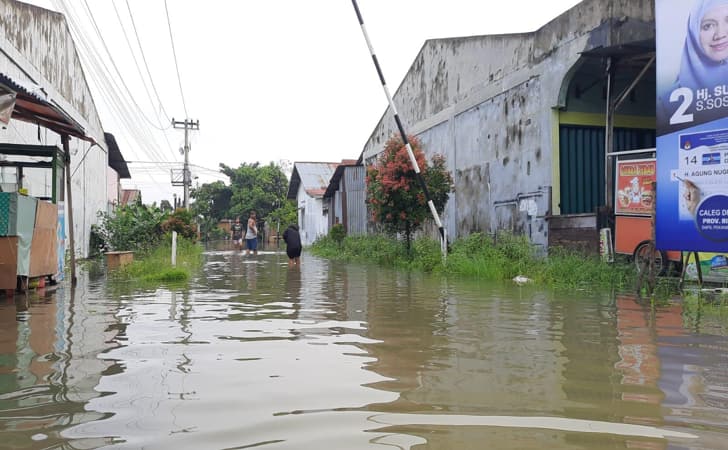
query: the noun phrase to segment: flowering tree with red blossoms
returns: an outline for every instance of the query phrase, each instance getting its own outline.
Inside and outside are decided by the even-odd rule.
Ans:
[[[417,179],[405,145],[400,137],[392,137],[387,142],[376,164],[367,169],[366,183],[367,187],[367,201],[373,222],[381,223],[387,232],[404,234],[408,247],[413,233],[418,230],[431,215],[425,196]],[[436,209],[441,215],[453,186],[451,174],[446,170],[444,157],[438,154],[434,155],[429,166],[426,160],[418,139],[414,137],[408,137],[420,170]]]

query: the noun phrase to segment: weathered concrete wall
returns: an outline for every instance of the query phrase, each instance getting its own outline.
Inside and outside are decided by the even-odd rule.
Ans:
[[[406,130],[419,136],[428,157],[435,152],[444,154],[455,181],[455,191],[447,205],[443,219],[450,235],[456,237],[477,231],[488,232],[507,229],[528,234],[534,243],[544,246],[549,242],[544,216],[549,212],[552,180],[554,109],[560,107],[573,70],[582,52],[605,46],[654,38],[654,0],[586,0],[533,33],[432,40],[425,43],[395,95],[394,100]],[[371,163],[397,128],[388,108],[362,150],[364,160]]]
[[[91,225],[98,222],[97,212],[107,210],[107,191],[106,172],[108,165],[108,156],[101,123],[85,78],[84,73],[64,17],[60,14],[13,0],[0,0],[0,71],[22,85],[42,95],[47,101],[55,104],[84,128],[87,135],[96,141],[98,145],[74,139],[70,139],[71,167],[75,173],[72,179],[76,251],[82,256],[88,256],[89,234]],[[36,125],[12,120],[8,127],[0,131],[0,140],[11,143],[53,145],[61,146],[60,136],[44,128],[39,129]],[[27,177],[25,184],[45,183],[41,178]]]

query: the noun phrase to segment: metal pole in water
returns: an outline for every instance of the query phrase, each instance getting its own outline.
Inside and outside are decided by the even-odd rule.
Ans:
[[[176,262],[177,242],[177,232],[173,230],[172,235],[172,244],[171,263],[174,268],[176,266]]]
[[[380,66],[367,32],[356,0],[351,0],[362,31],[384,91],[393,114],[396,124],[406,148],[418,181],[423,191],[434,220],[439,230],[441,238],[441,246],[443,250],[443,257],[446,257],[447,249],[446,233],[431,197],[429,191],[422,175],[406,133],[400,119],[392,97],[387,86]]]

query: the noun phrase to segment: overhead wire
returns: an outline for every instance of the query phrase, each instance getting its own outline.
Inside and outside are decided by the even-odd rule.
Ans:
[[[126,0],[126,3],[129,14],[134,32],[137,40],[138,47],[139,47],[143,62],[145,67],[153,90],[160,106],[161,111],[164,115],[167,121],[167,122],[171,123],[171,117],[167,113],[162,102],[151,74],[139,35],[131,8],[128,0]]]
[[[150,120],[140,106],[136,102],[121,73],[117,66],[95,19],[93,12],[88,4],[87,0],[83,0],[83,4],[84,4],[91,20],[92,25],[97,35],[101,41],[103,47],[107,54],[112,65],[118,76],[120,81],[132,102],[141,113],[143,118],[147,121],[149,125],[162,131],[163,131],[167,128],[161,128]]]
[[[89,66],[95,69],[95,77],[98,86],[102,91],[102,95],[107,97],[106,105],[117,114],[119,121],[124,124],[128,131],[138,143],[140,148],[146,148],[149,155],[156,159],[163,159],[159,150],[150,143],[157,142],[150,133],[148,127],[144,126],[144,123],[139,121],[139,115],[130,112],[135,108],[128,103],[128,96],[118,94],[121,90],[113,77],[107,77],[111,72],[105,64],[104,59],[95,47],[83,33],[83,29],[77,22],[75,18],[75,11],[71,5],[67,13],[67,17],[74,26],[78,39],[86,49],[87,55],[85,55]]]
[[[126,100],[126,96],[119,95],[120,88],[116,83],[115,79],[107,76],[110,72],[99,52],[84,33],[76,18],[77,14],[72,5],[66,5],[64,0],[56,2],[64,12],[71,29],[76,35],[76,41],[84,48],[85,52],[80,52],[80,56],[86,60],[86,66],[90,68],[91,75],[96,81],[96,85],[99,90],[111,112],[115,114],[120,123],[124,125],[129,133],[137,142],[140,149],[146,148],[148,156],[159,160],[163,159],[159,150],[150,144],[155,141],[147,128],[138,119],[138,115],[130,113],[129,105]]]
[[[181,98],[186,119],[189,118],[184,95],[177,56],[174,41],[167,0],[164,1],[170,40],[172,47],[175,65]]]
[[[112,0],[112,5],[121,28],[126,42],[135,64],[136,69],[149,101],[156,113],[156,109],[140,67],[135,53],[133,49],[126,30],[124,26],[123,21],[114,1]],[[165,128],[160,119],[159,115],[155,114],[156,119],[159,121],[160,129],[161,130],[170,152],[174,157],[176,156],[174,152],[167,136],[166,131],[172,127],[171,121],[168,121],[168,124]],[[149,75],[152,86],[155,86],[152,79],[147,66],[147,74]],[[137,36],[137,41],[140,46],[138,35]],[[160,102],[160,108],[164,109]],[[159,97],[157,93],[157,98],[159,101]],[[136,27],[134,27],[135,32],[136,34]]]
[[[78,52],[85,59],[87,64],[99,90],[111,112],[116,116],[119,123],[124,125],[130,135],[137,143],[140,150],[146,149],[146,154],[153,159],[160,161],[164,159],[158,148],[151,144],[157,142],[144,124],[139,121],[139,115],[131,113],[135,108],[127,102],[127,96],[118,94],[121,90],[113,77],[108,76],[111,72],[106,65],[103,58],[93,43],[91,43],[76,19],[77,13],[72,5],[66,5],[65,1],[61,0],[56,3],[59,10],[64,11],[71,29],[76,35],[76,40],[86,52]]]
[[[79,15],[74,6],[63,0],[51,0],[59,11],[65,12],[70,27],[84,52],[79,52],[79,56],[84,57],[86,64],[100,94],[109,110],[128,131],[128,135],[120,134],[119,139],[128,142],[129,137],[135,141],[137,149],[151,159],[150,163],[156,166],[144,168],[134,167],[133,171],[143,177],[147,176],[152,179],[145,184],[154,184],[165,192],[169,192],[171,186],[162,186],[155,174],[169,174],[171,167],[167,167],[157,142],[150,132],[149,125],[158,130],[162,131],[170,151],[174,154],[165,130],[170,129],[158,126],[153,123],[135,100],[120,71],[102,34],[98,23],[87,1],[83,0],[83,4],[96,34],[99,38],[106,54],[105,58],[85,31],[78,19]],[[152,77],[128,0],[127,7],[144,65],[161,113],[168,117]],[[115,11],[148,98],[154,109],[157,120],[160,119],[128,36],[120,13],[114,4]],[[175,64],[177,78],[185,114],[187,110],[173,36],[168,6],[165,0],[165,8]],[[115,71],[110,70],[106,62],[107,58]],[[220,177],[216,170],[206,169]],[[114,71],[122,86],[113,75]],[[177,166],[178,162],[168,163]]]

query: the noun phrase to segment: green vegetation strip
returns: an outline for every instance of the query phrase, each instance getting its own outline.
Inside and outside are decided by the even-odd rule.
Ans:
[[[177,250],[176,266],[171,265],[171,243],[167,242],[147,252],[135,256],[134,262],[110,273],[114,280],[128,281],[135,281],[152,283],[163,282],[183,282],[188,280],[193,272],[201,266],[202,260],[202,246],[185,239],[178,239]]]
[[[634,286],[636,274],[634,266],[625,261],[610,264],[602,262],[599,257],[558,249],[550,249],[548,257],[539,256],[525,237],[502,233],[496,237],[476,233],[452,243],[450,252],[444,261],[441,255],[439,242],[424,237],[414,240],[408,251],[406,243],[383,235],[353,236],[337,239],[327,236],[316,241],[310,250],[316,255],[333,259],[371,263],[397,268],[496,281],[509,280],[519,275],[524,276],[538,284],[569,288],[612,287],[625,287]]]

